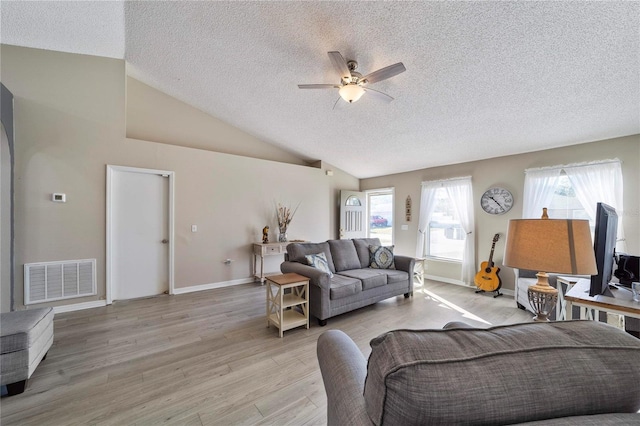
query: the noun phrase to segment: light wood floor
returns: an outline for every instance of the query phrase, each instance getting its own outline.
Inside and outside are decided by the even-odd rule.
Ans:
[[[265,309],[265,287],[255,283],[195,293],[122,302],[106,307],[55,315],[54,344],[30,380],[25,393],[0,399],[1,421],[2,426],[15,425],[128,424],[153,425],[162,423],[196,425],[269,424],[320,425],[326,423],[326,397],[315,354],[317,337],[327,329],[341,329],[353,338],[366,356],[370,353],[369,340],[388,330],[400,328],[440,328],[449,321],[460,320],[481,326],[530,321],[531,315],[516,308],[513,298],[505,296],[495,299],[489,294],[475,294],[473,289],[428,281],[423,288],[417,287],[412,298],[397,297],[329,320],[327,327],[320,327],[313,320],[309,330],[302,328],[286,331],[283,339],[279,338],[276,328],[266,328]]]

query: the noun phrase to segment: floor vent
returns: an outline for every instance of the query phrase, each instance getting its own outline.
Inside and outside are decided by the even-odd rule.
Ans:
[[[24,291],[25,305],[79,297],[89,296],[97,294],[96,285],[96,259],[84,259],[67,261],[32,263],[24,265]]]

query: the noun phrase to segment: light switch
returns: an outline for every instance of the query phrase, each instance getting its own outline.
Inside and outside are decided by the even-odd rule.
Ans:
[[[405,231],[409,229],[408,225],[401,225],[401,230]]]
[[[191,228],[191,232],[195,232],[193,233],[197,232],[197,225],[192,225]]]

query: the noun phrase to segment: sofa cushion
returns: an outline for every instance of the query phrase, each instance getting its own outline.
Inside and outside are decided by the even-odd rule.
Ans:
[[[362,282],[362,286],[363,290],[365,290],[377,287],[383,286],[387,284],[387,275],[379,271],[374,269],[367,268],[365,269],[358,269],[343,271],[340,272],[340,276],[341,275],[358,279]]]
[[[327,259],[325,253],[321,252],[322,253],[306,255],[307,263],[311,266],[321,271],[329,274],[329,277],[332,277],[334,275],[330,269],[328,265]]]
[[[349,296],[353,295],[362,291],[362,284],[360,280],[355,278],[345,276],[336,274],[330,279],[330,299],[338,299]]]
[[[360,260],[360,268],[368,268],[370,264],[370,257],[369,246],[380,246],[381,244],[379,238],[361,238],[357,239],[353,239],[353,242]]]
[[[360,263],[354,244],[352,240],[329,240],[328,242],[332,256],[336,272],[360,268]]]
[[[308,263],[305,256],[311,254],[325,253],[328,265],[331,271],[335,273],[336,272],[328,242],[323,242],[321,243],[292,243],[287,246],[287,256],[289,260],[307,265]]]
[[[393,250],[394,246],[369,246],[370,258],[370,267],[377,269],[395,269]]]
[[[415,330],[400,330],[386,333],[372,340],[364,393],[367,414],[375,424],[507,424],[552,418],[618,412],[635,412],[640,408],[640,369],[630,368],[629,361],[640,358],[640,341],[624,332],[606,324],[592,321],[569,321],[550,323],[529,323],[483,329]],[[573,378],[579,378],[580,385],[576,386]]]
[[[393,283],[406,281],[409,279],[409,275],[407,272],[393,269],[382,269],[376,270],[380,273],[387,275],[387,284],[391,284]]]

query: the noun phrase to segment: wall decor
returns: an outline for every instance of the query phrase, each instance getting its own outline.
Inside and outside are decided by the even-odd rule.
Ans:
[[[499,187],[489,188],[481,197],[481,207],[486,212],[493,215],[499,215],[507,213],[513,207],[514,200],[511,192],[506,189]]]
[[[409,222],[411,221],[411,215],[412,201],[410,196],[407,196],[405,207],[405,209],[406,221]]]

